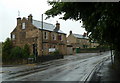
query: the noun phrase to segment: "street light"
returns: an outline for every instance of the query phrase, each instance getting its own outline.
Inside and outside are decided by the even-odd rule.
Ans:
[[[43,55],[43,13],[42,16],[42,24],[41,22],[42,31],[41,29],[42,35],[42,57]]]

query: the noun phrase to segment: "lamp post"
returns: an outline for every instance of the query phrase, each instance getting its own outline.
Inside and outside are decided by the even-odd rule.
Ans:
[[[42,35],[42,57],[43,55],[43,13],[42,16],[42,21],[41,25],[42,29],[41,31]]]

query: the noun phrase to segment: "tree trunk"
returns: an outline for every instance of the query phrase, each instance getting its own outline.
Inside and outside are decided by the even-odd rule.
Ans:
[[[113,53],[111,48],[111,62],[113,66]]]

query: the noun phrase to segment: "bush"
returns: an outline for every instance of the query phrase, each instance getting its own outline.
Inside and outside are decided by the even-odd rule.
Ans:
[[[10,61],[10,57],[12,56],[10,56],[12,48],[13,48],[12,41],[11,42],[10,38],[7,38],[3,44],[2,42],[2,60],[3,62],[7,62]]]
[[[26,44],[25,43],[23,50],[23,59],[27,59],[30,55],[30,53],[29,46]]]
[[[8,38],[6,40],[2,45],[2,59],[3,63],[10,63],[8,62],[13,63],[12,61],[14,60],[14,62],[17,61],[27,60],[28,56],[29,58],[30,52],[29,47],[26,43],[23,48],[17,47],[13,47],[12,41]]]
[[[29,47],[26,43],[24,46],[24,48],[16,47],[13,48],[11,52],[11,58],[15,60],[18,59],[16,60],[21,59],[25,59],[29,58],[30,54]]]
[[[35,58],[34,54],[32,54],[27,58]]]
[[[14,47],[12,50],[10,55],[11,55],[10,59],[14,60],[18,60],[23,58],[22,54],[23,56],[23,52],[24,53],[22,48],[18,47]]]
[[[57,49],[55,52],[51,53],[51,55],[60,55],[60,53]]]

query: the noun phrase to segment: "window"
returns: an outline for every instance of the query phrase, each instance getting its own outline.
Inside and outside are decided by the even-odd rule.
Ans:
[[[54,33],[52,36],[53,40],[56,40],[56,35]]]
[[[62,40],[62,36],[60,35],[58,35],[58,40]]]
[[[79,38],[79,43],[81,43],[81,40]]]
[[[25,29],[25,23],[22,23],[22,29]]]
[[[15,34],[12,34],[12,38],[14,41],[15,38]]]
[[[48,39],[47,34],[47,32],[44,32],[44,38],[47,39]]]

